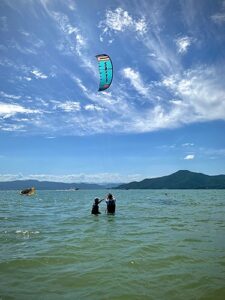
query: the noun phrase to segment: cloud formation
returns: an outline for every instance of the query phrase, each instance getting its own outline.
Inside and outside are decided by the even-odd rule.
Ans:
[[[35,76],[36,79],[46,79],[49,77],[43,73],[39,70],[37,69],[35,69],[30,72]],[[30,78],[28,77],[26,77],[29,82]]]
[[[7,16],[0,21],[8,30],[0,46],[1,55],[0,64],[3,86],[0,96],[2,113],[2,124],[10,116],[15,126],[25,124],[23,113],[41,112],[29,121],[30,131],[48,132],[49,136],[59,134],[67,134],[124,133],[134,133],[155,131],[165,128],[174,128],[193,123],[225,119],[224,58],[211,41],[212,36],[217,38],[212,40],[219,45],[218,50],[222,49],[223,40],[220,34],[221,27],[213,24],[224,11],[211,11],[205,16],[201,7],[206,4],[192,5],[188,2],[180,2],[173,4],[156,1],[144,1],[121,6],[110,6],[106,3],[102,3],[100,13],[82,21],[86,13],[78,3],[70,0],[55,3],[43,0],[34,5],[32,1],[27,5],[14,2],[9,5],[5,4]],[[97,63],[95,57],[97,51],[106,51],[112,57],[114,68],[113,82],[108,91],[98,92],[99,77]],[[11,13],[20,20],[21,25],[16,35],[8,17]],[[21,17],[25,10],[29,10],[29,19],[25,22]],[[176,8],[177,15],[175,22],[171,17],[172,8]],[[38,21],[32,26],[28,26],[34,19]],[[43,32],[37,25],[43,22]],[[214,59],[210,58],[211,53],[216,54]],[[98,42],[101,31],[102,43]],[[144,17],[148,11],[148,20]],[[104,39],[107,35],[107,44]],[[206,24],[207,28],[201,25]]]
[[[99,26],[102,30],[102,34],[110,34],[110,32],[123,32],[127,30],[134,32],[141,35],[147,32],[147,23],[145,18],[144,17],[137,19],[133,18],[129,13],[129,12],[120,7],[119,7],[114,10],[107,10],[105,14],[105,19],[99,23]],[[100,40],[102,40],[102,37],[100,37]]]
[[[211,68],[197,68],[199,69],[186,70],[182,75],[177,74],[168,77],[163,80],[163,84],[171,91],[173,92],[175,97],[181,100],[174,103],[178,110],[183,111],[183,121],[186,123],[190,123],[196,121],[202,121],[220,119],[225,119],[225,92],[224,85],[221,79],[218,75],[218,70]]]
[[[85,105],[84,108],[85,110],[90,111],[100,111],[107,110],[97,105],[91,104],[87,104],[89,105]]]
[[[223,24],[225,21],[225,13],[217,13],[219,14],[212,15],[211,18],[215,23],[219,24]]]
[[[37,110],[29,109],[17,104],[11,104],[1,103],[0,101],[0,116],[2,116],[4,118],[8,118],[16,114],[28,114],[41,113]]]
[[[71,112],[80,111],[81,108],[80,103],[81,102],[67,101],[63,103],[61,103],[55,106],[55,108],[58,108],[66,112]]]
[[[223,24],[225,21],[225,1],[223,1],[221,6],[221,10],[218,12],[212,15],[211,18],[213,22],[219,25],[223,25]]]
[[[17,100],[21,98],[20,94],[19,96],[5,93],[6,92],[1,91],[0,94],[1,97],[4,98],[12,99]]]
[[[122,74],[125,78],[129,80],[134,89],[140,94],[145,97],[148,96],[149,92],[149,91],[148,87],[144,83],[139,72],[132,69],[133,68],[127,67],[122,70]]]
[[[191,44],[191,38],[186,36],[185,37],[181,37],[176,40],[177,50],[178,48],[178,53],[184,54],[185,53],[186,53]]]
[[[194,154],[188,154],[190,155],[186,155],[184,158],[184,160],[192,160],[196,157],[195,156]]]

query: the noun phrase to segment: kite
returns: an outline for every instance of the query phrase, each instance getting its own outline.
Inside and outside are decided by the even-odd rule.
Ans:
[[[112,62],[110,58],[107,54],[99,54],[101,55],[96,55],[96,57],[98,61],[99,70],[100,78],[99,90],[97,91],[103,91],[107,89],[111,84],[113,77],[113,67]]]

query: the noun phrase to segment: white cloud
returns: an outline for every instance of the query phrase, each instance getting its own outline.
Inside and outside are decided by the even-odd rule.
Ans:
[[[86,47],[86,42],[83,36],[79,33],[77,33],[75,37],[76,37],[76,51],[79,56],[83,55],[82,54],[82,50]]]
[[[23,30],[21,30],[20,33],[25,36],[28,37],[30,36],[30,33]]]
[[[147,24],[145,18],[143,18],[135,22],[135,27],[137,32],[143,34],[147,32]]]
[[[65,34],[72,35],[70,34],[76,33],[78,32],[78,28],[70,24],[68,16],[62,13],[56,12],[51,12],[53,13],[49,13],[52,18],[56,21],[61,31]]]
[[[84,85],[82,81],[83,80],[81,80],[78,78],[74,76],[72,76],[72,78],[76,83],[81,90],[85,93],[89,92],[88,91],[86,87]]]
[[[194,146],[194,143],[183,143],[182,145],[183,147],[187,147]]]
[[[101,111],[100,110],[99,108],[101,108],[101,110],[108,110],[112,112],[119,112],[120,108],[123,106],[122,103],[122,98],[118,99],[118,94],[124,93],[119,89],[117,90],[113,96],[112,93],[108,91],[102,91],[101,93],[97,93],[95,90],[94,92],[89,89],[83,84],[82,80],[81,80],[73,75],[71,75],[72,80],[76,81],[75,82],[84,94],[86,98],[90,100],[97,110]],[[117,104],[119,103],[121,104],[118,108]],[[88,105],[88,110],[90,110],[90,108]],[[98,80],[99,76],[98,74],[97,78]]]
[[[122,74],[125,78],[129,80],[131,84],[137,92],[141,95],[145,97],[148,96],[149,90],[144,83],[139,72],[132,69],[133,68],[127,67],[122,70]]]
[[[68,6],[71,11],[75,11],[76,10],[76,6],[74,1],[72,0],[67,0],[67,2]]]
[[[17,122],[28,122],[31,120],[28,118],[19,118],[15,117],[13,120]]]
[[[108,10],[106,11],[105,20],[101,21],[99,24],[99,28],[103,29],[102,30],[102,35],[111,33],[110,32],[110,31],[119,32],[124,32],[125,30],[129,30],[137,33],[138,34],[143,34],[147,32],[147,26],[146,19],[143,17],[139,19],[135,19],[125,10],[120,7],[119,7],[114,10]],[[100,40],[102,41],[104,37],[100,36]]]
[[[12,48],[13,50],[15,49],[19,52],[26,55],[33,54],[31,55],[36,55],[38,54],[37,50],[39,48],[42,46],[44,45],[42,44],[41,46],[40,42],[36,42],[36,44],[35,45],[35,40],[32,44],[30,41],[29,46],[25,46],[24,44],[20,43],[19,42],[17,38],[17,40],[13,39],[8,44],[8,48]],[[37,49],[35,49],[36,47]]]
[[[72,56],[74,57],[74,53],[78,56],[82,63],[82,65],[85,69],[85,70],[90,72],[91,74],[95,74],[96,70],[96,66],[94,65],[90,59],[90,57],[87,53],[87,49],[89,48],[87,42],[87,40],[78,27],[71,24],[70,20],[68,16],[62,13],[56,12],[51,12],[47,10],[50,16],[56,23],[61,33],[61,37],[56,47],[61,53],[62,54]]]
[[[133,119],[132,121],[132,116],[130,116],[130,122],[129,127],[127,126],[126,130],[129,128],[129,132],[138,132],[136,133],[144,132],[148,132],[158,130],[164,128],[173,128],[177,127],[180,123],[181,114],[180,110],[174,109],[169,110],[171,111],[167,111],[164,107],[160,105],[156,105],[156,106],[152,108],[140,113],[139,111],[135,114],[133,114]]]
[[[210,120],[216,120],[220,119],[225,120],[225,100],[224,77],[223,70],[218,68],[210,67],[207,68],[205,67],[190,70],[166,77],[162,82],[163,86],[155,85],[151,86],[151,96],[152,94],[152,89],[159,87],[160,91],[162,91],[164,86],[165,97],[157,102],[151,102],[152,106],[143,110],[132,110],[129,104],[127,117],[125,121],[123,118],[123,130],[131,132],[146,132],[158,130],[164,128],[175,128],[187,124],[198,122],[202,122]],[[167,100],[172,94],[174,100]]]
[[[50,14],[57,23],[61,32],[64,34],[62,38],[62,41],[59,48],[61,51],[64,50],[71,52],[71,56],[73,54],[74,50],[75,50],[78,56],[82,56],[82,52],[87,46],[86,41],[84,37],[81,33],[78,27],[72,25],[69,20],[68,16],[62,13],[56,12]],[[74,39],[75,41],[75,46],[74,46]],[[71,38],[74,38],[72,41]]]
[[[178,53],[184,54],[185,53],[186,53],[191,44],[191,38],[187,36],[179,38],[176,40],[176,44],[178,49]]]
[[[211,18],[213,21],[214,22],[218,24],[223,24],[225,21],[225,13],[218,13],[216,14],[211,16]]]
[[[194,154],[188,154],[190,155],[186,155],[184,158],[184,160],[192,160],[196,157],[195,156]]]
[[[38,37],[32,36],[29,40],[31,41],[29,42],[33,44],[31,45],[38,49],[44,47],[45,45],[44,41],[40,39],[36,38]]]
[[[91,104],[87,104],[89,105],[85,105],[84,108],[85,110],[90,111],[102,111],[107,109],[104,109],[101,107],[97,105]]]
[[[225,21],[225,2],[224,0],[221,4],[221,11],[211,16],[212,21],[217,24],[219,25],[223,25],[223,24]]]
[[[81,107],[80,108],[80,103],[78,102],[71,101],[67,101],[63,103],[61,103],[55,106],[55,108],[58,108],[64,110],[65,112],[69,112],[80,111]]]
[[[36,79],[46,79],[49,77],[43,73],[39,70],[37,69],[35,69],[30,72],[35,76]]]
[[[182,74],[178,74],[166,77],[163,81],[164,86],[174,93],[175,97],[181,98],[181,102],[176,104],[177,109],[179,109],[184,123],[190,123],[198,121],[205,121],[210,120],[225,119],[225,97],[224,78],[223,71],[218,68],[208,67],[203,67],[195,69],[188,70]]]
[[[43,107],[45,108],[49,106],[49,102],[51,102],[51,100],[47,101],[39,97],[35,97],[35,104],[38,106],[41,106],[43,109]],[[28,97],[29,101],[28,99],[27,101],[32,103],[34,101],[31,97],[30,100]]]
[[[28,114],[39,113],[39,111],[37,110],[29,109],[17,104],[11,104],[1,103],[0,101],[0,116],[3,116],[3,118],[7,118],[12,116],[18,113]]]
[[[109,28],[116,31],[123,31],[129,27],[133,26],[133,20],[131,16],[129,16],[128,12],[123,10],[122,8],[118,8],[114,10],[116,11],[112,11],[110,10],[106,11],[106,17],[105,22],[106,28]]]
[[[35,103],[41,109],[46,103],[55,109],[46,119],[44,114],[32,121],[33,126],[43,129],[48,136],[64,134],[84,135],[107,132],[136,132],[134,133],[154,131],[164,128],[173,128],[188,124],[195,122],[221,119],[225,119],[225,93],[223,85],[223,74],[219,72],[217,68],[201,68],[191,70],[171,76],[165,77],[163,81],[151,86],[151,93],[146,87],[139,73],[131,68],[127,68],[123,76],[129,79],[132,85],[141,96],[152,97],[155,88],[165,90],[165,99],[160,99],[157,101],[145,104],[144,109],[140,109],[140,105],[133,105],[134,101],[138,102],[137,95],[128,94],[123,82],[110,92],[97,93],[87,89],[83,82],[78,78],[70,76],[81,90],[86,98],[90,100],[89,104],[85,103],[82,107],[80,103],[76,101],[63,101],[49,100],[44,102],[35,97]],[[68,113],[67,115],[58,113],[57,110],[61,110]],[[23,111],[17,109],[15,112],[11,110],[11,114],[18,113]],[[4,113],[3,117],[10,116],[10,111]],[[185,143],[184,147],[191,147],[191,143]],[[168,93],[170,97],[177,100],[168,100]],[[78,112],[80,113],[69,114],[69,112]],[[107,121],[110,115],[110,122]],[[100,113],[104,110],[104,114]]]
[[[201,147],[198,150],[200,155],[213,156],[216,158],[217,157],[225,157],[225,149],[223,148],[215,149],[211,148],[207,148]]]
[[[30,81],[33,79],[30,77],[24,77],[25,80]]]
[[[146,36],[140,41],[143,45],[144,49],[148,51],[148,55],[146,57],[146,61],[150,68],[154,70],[161,77],[169,74],[173,74],[179,71],[181,68],[180,62],[177,56],[177,53],[173,51],[173,49],[167,44],[165,39],[162,38],[161,34],[160,29],[158,29],[159,25],[157,23],[155,26],[151,27],[152,28],[148,31],[148,35]]]
[[[13,94],[8,94],[2,91],[1,90],[0,95],[1,97],[6,98],[17,100],[21,98],[21,96],[11,95]]]
[[[12,124],[8,124],[4,126],[0,126],[0,129],[3,131],[11,132],[18,131],[23,132],[27,130],[23,129],[26,127],[24,125]]]

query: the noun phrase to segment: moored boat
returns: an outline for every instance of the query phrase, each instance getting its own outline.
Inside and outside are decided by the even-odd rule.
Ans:
[[[35,189],[36,188],[33,187],[25,189],[20,192],[21,195],[25,195],[29,196],[34,194],[35,193]]]

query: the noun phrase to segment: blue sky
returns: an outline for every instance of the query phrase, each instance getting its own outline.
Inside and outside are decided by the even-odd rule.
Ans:
[[[225,174],[225,49],[225,1],[208,0],[168,1],[149,0],[131,1],[29,0],[9,1],[3,0],[0,3],[0,180],[8,180],[29,178],[70,182],[78,181],[89,182],[124,182],[169,174],[181,168],[211,174]],[[97,62],[94,55],[107,53],[113,61],[114,72],[113,83],[107,91],[98,92],[99,78]]]

